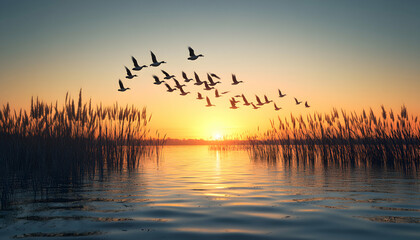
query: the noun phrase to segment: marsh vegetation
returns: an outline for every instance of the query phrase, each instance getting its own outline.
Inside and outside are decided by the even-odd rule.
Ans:
[[[16,185],[28,184],[37,192],[42,192],[43,186],[51,184],[70,183],[74,184],[81,183],[85,177],[92,177],[96,174],[104,174],[105,170],[118,170],[135,168],[142,157],[159,154],[160,148],[164,145],[166,136],[160,136],[158,132],[151,134],[148,125],[152,116],[147,113],[146,108],[140,109],[133,106],[120,107],[116,102],[113,106],[92,106],[92,101],[82,102],[82,90],[77,100],[72,98],[67,94],[63,105],[49,103],[32,98],[29,111],[23,110],[11,110],[9,104],[4,105],[0,112],[0,175],[1,207],[5,207]]]
[[[294,117],[291,113],[289,118],[280,118],[276,121],[272,120],[270,129],[264,133],[248,136],[249,146],[249,151],[253,158],[274,161],[281,159],[288,161],[295,159],[301,162],[310,164],[320,160],[327,166],[332,163],[347,165],[379,165],[383,167],[388,167],[412,170],[418,169],[420,161],[420,123],[417,117],[409,115],[405,106],[401,107],[400,113],[395,113],[391,110],[387,111],[382,105],[381,113],[378,117],[372,109],[359,113],[333,109],[331,113],[316,113],[312,115]]]

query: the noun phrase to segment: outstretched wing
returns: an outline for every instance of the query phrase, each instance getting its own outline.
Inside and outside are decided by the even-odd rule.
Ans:
[[[220,76],[219,78],[216,74],[213,73],[209,74],[213,77],[214,77],[220,80]]]
[[[119,80],[119,85],[120,89],[124,89],[124,86],[121,80]]]
[[[169,75],[166,71],[162,70],[161,70],[164,75],[168,77]]]
[[[199,78],[199,77],[195,71],[194,74],[197,84],[198,83],[200,83],[201,82]]]
[[[182,75],[185,80],[189,79],[188,78],[185,72],[183,70]]]
[[[139,67],[137,60],[132,56],[132,60],[135,67]]]
[[[153,77],[155,81],[156,82],[160,82],[159,78],[155,75],[153,75]]]
[[[249,103],[248,102],[245,96],[244,95],[243,93],[242,95],[243,100],[245,103]]]
[[[207,104],[210,105],[211,105],[210,99],[207,97],[206,98]]]
[[[130,76],[132,75],[130,71],[127,67],[125,67],[127,75]]]
[[[169,89],[167,90],[172,90],[172,88],[168,85],[170,84],[165,83],[165,86]]]
[[[191,47],[188,47],[190,57],[191,56],[195,56],[194,51]]]
[[[178,79],[177,81],[174,77],[173,79],[175,83],[177,85],[175,86],[180,86],[180,85],[178,81]]]
[[[232,79],[234,83],[237,83],[236,75],[234,74],[232,74]]]
[[[208,79],[211,84],[214,84],[212,77],[208,74],[207,75]]]
[[[153,61],[155,64],[157,62],[155,54],[151,51],[152,62]]]

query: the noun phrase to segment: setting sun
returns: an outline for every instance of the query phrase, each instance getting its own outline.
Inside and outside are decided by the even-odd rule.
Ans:
[[[213,134],[213,140],[222,140],[223,138],[222,134],[221,134],[218,132],[217,132]]]

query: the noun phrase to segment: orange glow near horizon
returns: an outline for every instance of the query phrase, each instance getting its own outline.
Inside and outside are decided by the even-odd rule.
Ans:
[[[369,14],[376,11],[377,6],[348,6],[344,9],[340,3],[324,4],[304,3],[311,7],[302,8],[301,3],[275,1],[262,4],[247,2],[239,5],[231,3],[212,3],[180,4],[169,1],[165,4],[132,2],[124,4],[110,3],[89,7],[92,3],[79,4],[57,3],[39,11],[28,11],[33,3],[21,9],[21,14],[4,11],[4,24],[0,26],[2,37],[0,64],[0,107],[8,101],[13,109],[28,109],[31,96],[38,97],[46,101],[63,103],[67,91],[75,98],[82,87],[84,100],[92,99],[93,105],[101,104],[108,106],[118,102],[119,106],[133,105],[139,108],[146,107],[153,116],[150,127],[171,138],[212,140],[237,136],[267,129],[273,119],[317,113],[329,113],[334,108],[357,112],[371,108],[379,112],[382,105],[397,112],[403,104],[407,107],[410,114],[420,115],[420,107],[418,94],[420,73],[418,44],[420,36],[414,29],[420,29],[402,8],[398,13],[398,25],[384,25],[389,16]],[[219,92],[230,91],[225,96],[215,99],[213,91],[205,91],[202,86],[195,86],[192,82],[184,83],[181,74],[183,70],[191,79],[196,71],[202,80],[207,80],[206,74],[210,72],[219,75],[222,83],[216,86]],[[255,94],[262,98],[266,95],[283,109],[275,112],[273,104],[254,110],[239,103],[236,110],[230,109],[229,98],[237,94],[243,94],[251,101],[255,102]],[[179,96],[179,90],[168,94],[164,85],[153,85],[153,74],[163,78],[162,69],[174,75],[190,94],[186,96]],[[158,59],[168,62],[158,67],[148,67],[133,73],[139,76],[133,79],[126,79],[124,66],[133,67],[131,56],[135,57],[140,65],[151,63],[150,50],[155,53]],[[205,56],[194,61],[187,60],[189,46]],[[209,97],[216,107],[205,107],[205,100],[196,100],[197,92]],[[118,93],[118,79],[122,80],[130,90]],[[243,83],[231,86],[231,74],[235,74]],[[288,95],[282,99],[278,97],[277,88]],[[294,105],[294,96],[304,102],[298,106]],[[34,23],[28,27],[26,18],[33,19]],[[134,28],[132,23],[141,23],[141,28]],[[310,109],[303,107],[305,101],[309,101]],[[391,11],[404,7],[398,4]],[[37,17],[41,12],[46,18]],[[169,85],[174,86],[173,80],[169,80]],[[162,16],[154,22],[154,16]],[[74,17],[74,12],[78,12],[80,16]],[[345,14],[340,14],[345,9]]]

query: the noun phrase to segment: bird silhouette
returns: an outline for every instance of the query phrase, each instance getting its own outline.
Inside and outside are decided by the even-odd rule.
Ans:
[[[155,54],[151,51],[151,56],[153,63],[149,65],[155,67],[156,67],[164,63],[167,63],[164,61],[157,61]]]
[[[248,106],[252,104],[250,103],[249,103],[243,93],[241,96],[243,99],[245,107],[246,106]]]
[[[308,108],[310,107],[307,102],[306,100],[305,102],[305,107]]]
[[[182,75],[184,79],[184,82],[189,82],[193,80],[193,79],[187,77],[186,73],[183,71],[182,70]]]
[[[177,81],[174,77],[173,79],[176,85],[175,87],[179,89],[183,87],[183,86],[187,86],[184,84],[181,85],[178,81],[178,79]]]
[[[232,85],[236,85],[243,82],[244,81],[237,81],[236,76],[235,74],[232,74],[232,78],[233,82]]]
[[[207,96],[206,99],[207,103],[206,107],[209,107],[214,106],[216,105],[212,105],[209,98]]]
[[[133,67],[132,70],[137,71],[139,71],[143,68],[147,67],[147,65],[139,66],[139,65],[136,59],[132,56],[132,60],[134,65],[134,69]]]
[[[235,103],[235,104],[240,102],[241,101],[237,101],[233,96],[230,100],[231,101]]]
[[[174,88],[171,88],[169,84],[165,83],[165,85],[168,89],[167,92],[172,92],[178,89]]]
[[[239,107],[236,106],[236,102],[231,100],[230,101],[231,105],[230,109],[236,109]]]
[[[283,108],[280,107],[277,107],[277,106],[274,102],[274,107],[276,112],[277,111]]]
[[[203,82],[205,86],[204,90],[209,90],[214,89],[214,87],[210,87],[207,82],[208,81],[205,81]]]
[[[161,70],[164,75],[165,75],[164,79],[170,79],[176,77],[173,75],[171,75],[166,72],[167,71]]]
[[[265,104],[266,103],[262,103],[260,99],[256,94],[255,97],[256,95],[257,105],[260,106],[261,106]]]
[[[279,97],[281,98],[286,96],[286,94],[282,94],[282,93],[280,89],[278,89]]]
[[[189,56],[188,60],[195,60],[200,57],[205,57],[201,54],[197,55],[195,55],[194,50],[190,47],[188,47],[190,58]]]
[[[137,77],[137,75],[132,75],[130,70],[125,66],[126,71],[127,75],[126,77],[127,79],[131,79],[135,77]]]
[[[295,97],[294,99],[296,103],[296,105],[298,105],[302,103],[302,101],[298,101]]]
[[[254,110],[255,109],[259,109],[259,107],[256,107],[252,102],[251,104]]]
[[[204,99],[202,96],[203,95],[199,92],[197,92],[197,98],[195,98],[201,100]]]
[[[266,95],[264,95],[265,103],[265,104],[269,104],[270,103],[274,101],[268,99]]]
[[[130,89],[131,88],[125,88],[121,80],[119,78],[119,87],[121,87],[117,90],[123,92]]]
[[[220,77],[213,73],[210,73],[211,76],[216,78],[220,80]]]
[[[207,76],[209,81],[209,85],[212,86],[214,86],[218,83],[222,83],[220,81],[214,82],[212,78],[208,73]]]
[[[191,92],[185,92],[182,87],[179,87],[180,91],[181,91],[180,95],[184,96],[190,93]]]
[[[195,76],[196,83],[193,84],[195,85],[202,85],[203,83],[200,79],[196,72],[194,72],[194,76]]]
[[[158,77],[155,75],[153,75],[153,77],[155,81],[153,84],[157,85],[161,85],[159,84],[164,83],[164,81],[160,81],[159,77]]]
[[[218,91],[219,90],[215,89],[215,97],[217,98],[221,97],[221,96]]]

